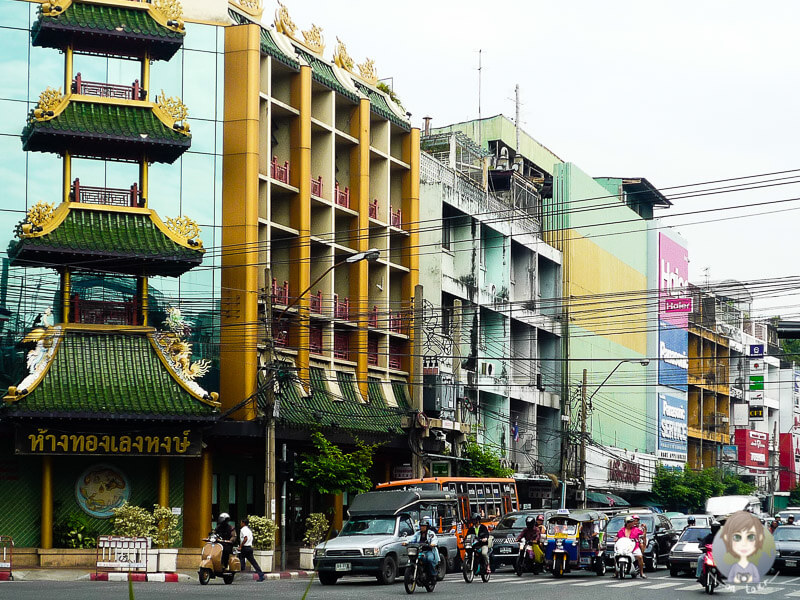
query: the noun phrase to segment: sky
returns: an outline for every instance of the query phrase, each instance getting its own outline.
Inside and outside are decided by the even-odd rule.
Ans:
[[[666,2],[607,0],[472,2],[406,0],[402,3],[374,1],[284,0],[293,20],[304,31],[313,23],[322,27],[326,42],[325,57],[330,59],[339,36],[356,62],[374,58],[379,78],[392,77],[393,88],[411,114],[412,125],[422,127],[422,116],[431,116],[434,127],[478,117],[478,49],[482,54],[481,113],[485,118],[499,113],[514,118],[514,85],[520,84],[521,128],[564,160],[573,163],[592,176],[645,177],[666,194],[697,188],[667,189],[694,183],[799,169],[798,80],[800,1],[769,0],[760,4],[735,0],[703,0]],[[672,208],[659,213],[689,241],[690,280],[697,285],[731,278],[744,281],[797,275],[796,251],[800,221],[800,171],[767,178],[784,177],[782,185],[674,200]],[[755,300],[762,311],[800,318],[800,297],[776,295]],[[271,21],[277,3],[265,0],[264,21]],[[678,214],[710,209],[725,210],[682,216]],[[751,206],[798,197],[798,201]]]

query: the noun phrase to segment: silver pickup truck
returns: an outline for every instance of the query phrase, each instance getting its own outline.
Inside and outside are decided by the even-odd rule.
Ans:
[[[391,584],[408,563],[407,551],[404,542],[414,534],[421,519],[429,516],[437,534],[440,559],[438,567],[438,580],[443,579],[448,568],[452,568],[458,556],[457,540],[455,534],[457,503],[455,494],[441,491],[377,491],[364,493],[355,497],[348,511],[348,518],[338,536],[317,546],[315,550],[314,563],[320,582],[324,585],[331,585],[344,575],[374,575],[381,584]]]

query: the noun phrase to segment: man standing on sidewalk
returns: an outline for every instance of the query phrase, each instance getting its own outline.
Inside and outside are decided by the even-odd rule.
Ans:
[[[254,557],[252,545],[253,539],[253,535],[252,531],[249,527],[249,519],[245,517],[241,519],[240,526],[240,544],[239,548],[241,561],[242,572],[244,572],[248,560],[254,568],[259,577],[258,581],[264,581],[264,574]]]

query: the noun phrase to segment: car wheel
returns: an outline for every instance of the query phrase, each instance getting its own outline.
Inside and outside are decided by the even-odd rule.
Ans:
[[[677,568],[673,567],[670,567],[670,576],[673,577],[678,577],[680,573],[680,572]]]
[[[318,572],[318,576],[319,580],[322,585],[334,585],[338,581],[339,577],[335,573],[324,571]]]
[[[391,585],[395,580],[397,573],[397,564],[395,560],[392,556],[386,556],[382,562],[381,566],[381,570],[377,577],[379,582],[384,585]]]
[[[655,557],[653,557],[649,558],[645,557],[644,562],[645,571],[651,572],[656,570],[657,561],[656,561]]]

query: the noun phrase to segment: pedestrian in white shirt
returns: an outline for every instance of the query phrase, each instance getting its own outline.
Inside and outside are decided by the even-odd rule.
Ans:
[[[241,568],[244,573],[248,560],[254,568],[259,577],[258,581],[264,582],[264,574],[254,557],[252,545],[253,539],[253,535],[252,531],[249,527],[249,519],[245,517],[240,521],[240,544],[239,548],[241,561]]]

